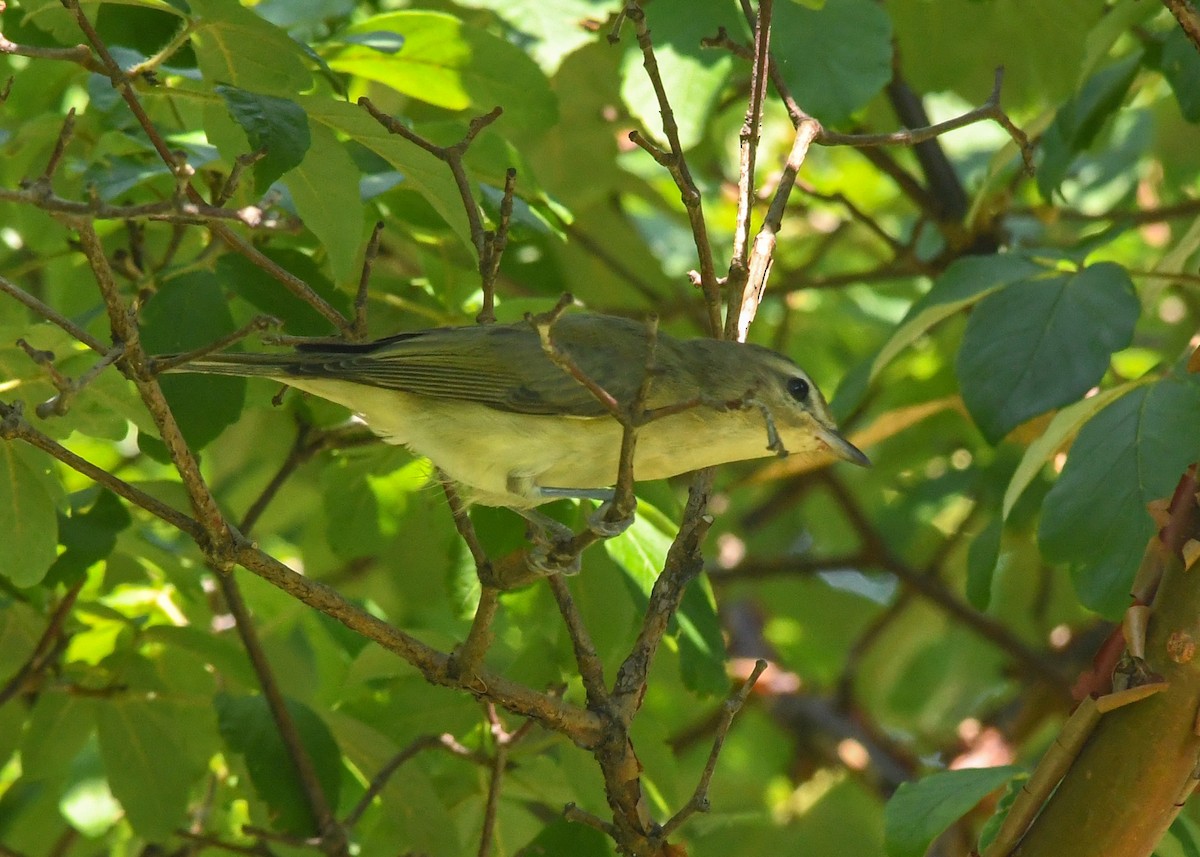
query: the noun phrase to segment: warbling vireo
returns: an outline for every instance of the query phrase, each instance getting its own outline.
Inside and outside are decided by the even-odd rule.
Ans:
[[[534,325],[527,322],[434,329],[400,334],[364,344],[302,344],[291,354],[225,353],[192,361],[168,371],[265,377],[340,404],[359,414],[378,435],[426,457],[466,490],[467,501],[522,510],[565,496],[601,497],[616,480],[623,427],[584,385],[546,355]],[[823,397],[806,373],[784,356],[759,346],[701,338],[684,341],[659,333],[646,408],[678,410],[639,428],[633,467],[636,480],[661,479],[716,464],[768,456],[773,452],[810,453],[822,450],[864,466],[868,457],[839,434]],[[612,316],[582,313],[559,317],[550,328],[554,343],[582,372],[624,406],[631,404],[646,374],[650,337],[644,324]]]

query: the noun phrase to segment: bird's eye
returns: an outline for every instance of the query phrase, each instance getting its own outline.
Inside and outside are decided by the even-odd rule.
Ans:
[[[804,378],[798,377],[792,377],[787,382],[787,389],[789,394],[798,402],[803,402],[807,400],[810,390],[810,385]]]

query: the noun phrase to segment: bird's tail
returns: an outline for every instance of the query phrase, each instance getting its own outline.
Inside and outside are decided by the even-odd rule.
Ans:
[[[296,355],[282,354],[230,353],[211,355],[166,369],[166,373],[192,373],[250,377],[262,376],[267,377],[280,377],[294,374],[299,361]],[[173,355],[162,355],[158,359],[165,362],[172,360]]]

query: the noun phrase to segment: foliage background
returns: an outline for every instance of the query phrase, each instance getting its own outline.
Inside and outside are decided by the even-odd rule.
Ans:
[[[720,470],[704,582],[693,586],[653,670],[633,736],[651,814],[664,822],[696,788],[728,684],[760,656],[771,664],[729,734],[709,793],[712,808],[679,831],[690,854],[918,854],[949,824],[934,853],[965,854],[993,806],[971,807],[1012,771],[955,790],[959,799],[883,809],[899,784],[963,761],[1024,764],[1040,755],[1069,709],[1068,688],[1127,604],[1130,581],[1154,525],[1146,511],[1200,455],[1200,384],[1185,370],[1197,329],[1200,55],[1166,9],[1143,2],[780,0],[774,11],[774,60],[796,101],[831,130],[865,134],[914,124],[909,92],[937,122],[984,103],[1003,65],[1002,107],[1037,143],[1034,177],[1002,127],[981,121],[913,149],[814,146],[791,198],[752,339],[791,354],[830,395],[841,424],[876,463],[870,471],[767,460]],[[472,118],[504,107],[464,155],[477,200],[495,225],[507,168],[517,168],[517,197],[497,288],[497,315],[512,321],[570,291],[593,310],[659,317],[673,334],[704,334],[695,245],[672,176],[627,137],[632,128],[661,141],[659,111],[631,30],[607,43],[615,2],[419,2],[144,0],[82,7],[122,68],[154,68],[135,81],[139,103],[195,176],[173,176],[108,78],[50,52],[83,42],[75,15],[55,0],[7,9],[5,71],[14,82],[0,113],[0,253],[6,293],[28,292],[107,345],[111,326],[72,225],[41,191],[86,206],[151,355],[200,347],[269,312],[293,335],[330,335],[330,322],[204,228],[113,209],[172,200],[185,180],[212,200],[240,155],[266,145],[227,206],[260,205],[274,225],[227,227],[348,314],[374,221],[385,224],[368,301],[371,334],[472,321],[483,300],[469,225],[450,170],[426,151],[386,131],[352,102],[362,94],[439,146],[462,139]],[[13,438],[0,445],[0,844],[20,855],[264,845],[288,853],[313,826],[206,558],[192,539]],[[465,854],[484,853],[612,854],[608,839],[560,817],[566,802],[605,818],[604,785],[590,756],[541,726],[499,749],[521,718],[485,710],[469,693],[430,686],[413,668],[257,578],[235,572],[265,652],[338,819],[345,819],[385,761],[415,751],[346,830],[361,853]],[[252,533],[261,548],[444,652],[466,635],[480,593],[474,565],[423,460],[340,431],[344,410],[292,394],[272,408],[269,384],[167,376],[161,386],[220,506],[236,522],[266,496]],[[56,371],[78,378],[97,360],[76,338],[5,297],[0,312],[0,388],[40,432],[178,510],[190,506],[134,384],[110,367],[79,390],[65,416],[32,414],[57,392],[51,374],[15,342],[53,353]],[[645,7],[666,90],[702,201],[719,272],[729,265],[749,64],[742,55],[699,43],[720,31],[744,45],[750,32],[736,3],[656,0]],[[610,677],[630,647],[681,514],[686,481],[639,486],[643,512],[631,533],[591,549],[570,589]],[[551,591],[540,584],[503,595],[486,664],[509,679],[583,703],[580,673]],[[795,134],[783,104],[768,96],[758,157],[763,213]],[[481,507],[470,514],[489,556],[522,544],[519,518]],[[73,136],[53,171],[46,171],[68,108],[77,110]],[[1184,817],[1160,853],[1189,853],[1195,827]],[[554,513],[577,525],[581,512],[565,504]]]

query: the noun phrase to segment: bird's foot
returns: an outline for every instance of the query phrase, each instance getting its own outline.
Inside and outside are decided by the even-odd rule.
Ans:
[[[568,526],[534,510],[520,510],[520,514],[529,522],[532,547],[527,553],[527,562],[530,568],[537,573],[546,576],[554,574],[575,575],[581,570],[581,561],[579,553],[564,549],[575,539],[575,534]]]
[[[613,507],[611,500],[603,503],[592,513],[587,517],[587,526],[594,533],[603,538],[611,538],[621,535],[632,525],[635,519],[631,512],[624,517],[616,520],[609,520],[608,517]]]

